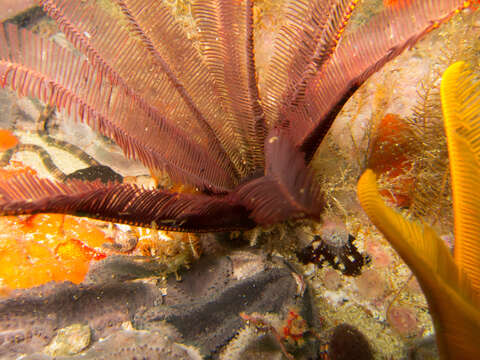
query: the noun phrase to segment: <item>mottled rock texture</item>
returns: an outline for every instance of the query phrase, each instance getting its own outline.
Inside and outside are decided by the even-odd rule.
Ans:
[[[43,352],[60,330],[74,324],[88,325],[92,331],[91,346],[81,353],[63,359],[128,359],[149,358],[174,359],[217,358],[246,324],[240,317],[238,313],[273,313],[282,318],[294,305],[310,324],[314,318],[309,293],[302,288],[290,265],[278,258],[269,259],[261,254],[245,251],[236,251],[227,256],[205,257],[183,272],[179,282],[171,275],[166,284],[151,278],[157,271],[154,264],[136,258],[118,257],[103,262],[93,268],[86,283],[76,286],[69,283],[52,283],[33,289],[13,292],[9,297],[0,300],[0,359],[13,359],[22,354],[30,354],[29,359],[51,359]],[[125,324],[134,325],[126,329]]]

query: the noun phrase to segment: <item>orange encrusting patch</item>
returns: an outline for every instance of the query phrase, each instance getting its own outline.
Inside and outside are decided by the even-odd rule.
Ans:
[[[383,3],[384,7],[394,7],[398,8],[407,6],[408,5],[414,1],[415,0],[383,0]]]
[[[469,7],[473,10],[477,10],[480,6],[480,0],[473,0],[469,1],[465,1],[465,7]]]
[[[103,243],[111,241],[104,233],[87,220],[75,218],[67,215],[51,214],[41,214],[30,216],[22,221],[20,217],[4,217],[0,219],[0,283],[3,291],[36,286],[52,281],[70,281],[77,284],[82,282],[89,268],[91,261],[100,260],[107,256],[98,249]]]
[[[100,260],[116,252],[109,247],[102,247],[106,242],[114,243],[113,239],[105,234],[92,220],[61,214],[38,214],[27,216],[0,216],[0,295],[7,294],[14,289],[30,288],[44,284],[51,281],[70,281],[77,284],[83,281],[92,262]],[[184,233],[177,234],[151,229],[132,227],[132,236],[136,237],[138,241],[133,249],[129,250],[129,254],[153,257],[168,264],[174,272],[181,266],[200,256],[201,250],[196,235]],[[8,166],[0,170],[0,181],[7,180],[19,174],[29,173],[36,174],[36,171],[17,161],[10,161]],[[195,192],[194,188],[177,187],[178,191],[188,191]],[[110,234],[112,230],[105,230]]]
[[[406,122],[396,115],[392,114],[387,114],[381,121],[377,128],[373,140],[368,165],[377,175],[384,175],[391,184],[391,190],[383,190],[379,192],[396,205],[402,207],[411,205],[410,193],[414,183],[414,178],[407,176],[412,167],[410,156],[412,152],[411,138],[412,134],[411,130]]]
[[[1,129],[0,130],[0,151],[5,151],[11,148],[12,148],[18,144],[18,140],[16,136],[12,134],[13,133],[7,130]]]
[[[4,181],[16,176],[27,173],[34,175],[38,174],[35,170],[22,164],[21,162],[11,160],[9,163],[7,168],[0,168],[0,181]]]

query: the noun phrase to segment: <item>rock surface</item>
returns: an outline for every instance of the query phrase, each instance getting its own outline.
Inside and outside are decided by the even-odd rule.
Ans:
[[[215,359],[225,350],[241,330],[248,326],[238,314],[243,313],[273,314],[281,319],[294,306],[311,327],[314,319],[310,295],[299,284],[299,277],[283,259],[274,257],[270,259],[260,253],[248,251],[235,251],[226,256],[204,257],[187,270],[180,274],[181,282],[172,276],[163,284],[150,276],[155,272],[151,263],[145,263],[145,269],[133,273],[149,278],[115,277],[111,266],[105,260],[105,269],[100,266],[95,267],[88,283],[77,286],[67,283],[56,284],[52,283],[33,289],[13,292],[9,297],[0,300],[0,358],[12,359],[24,354],[29,355],[28,359],[52,359],[44,352],[60,332],[74,324],[81,324],[92,330],[91,343],[87,349],[76,355],[55,358],[62,359],[93,358],[116,359],[154,358],[171,359],[196,359],[200,356]],[[142,268],[142,262],[125,257],[124,266],[130,269],[135,261],[137,268]],[[318,351],[316,342],[310,342],[302,352],[312,354]],[[256,335],[248,338],[244,347],[248,349],[248,342],[257,341]],[[117,256],[115,264],[116,268],[121,268],[121,260]],[[132,327],[126,329],[125,324],[131,322]],[[274,338],[269,334],[262,334],[267,337]]]

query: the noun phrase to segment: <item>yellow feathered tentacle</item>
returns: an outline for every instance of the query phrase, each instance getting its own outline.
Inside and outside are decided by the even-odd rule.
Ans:
[[[456,264],[468,274],[476,291],[480,294],[480,201],[479,197],[480,189],[480,82],[475,80],[474,76],[464,62],[457,62],[450,66],[445,72],[442,78],[441,89],[442,107],[447,138],[452,183],[453,207],[455,218],[455,243],[454,256]]]
[[[399,214],[392,209],[385,205],[377,189],[375,175],[372,170],[367,170],[360,179],[358,185],[358,194],[361,205],[373,223],[380,230],[416,276],[426,296],[434,323],[439,350],[443,359],[480,359],[480,342],[478,338],[480,331],[480,302],[476,296],[466,275],[456,266],[448,248],[428,225],[406,220]]]
[[[480,359],[480,299],[478,293],[480,285],[480,200],[477,194],[480,188],[480,85],[463,62],[452,64],[443,75],[441,92],[451,167],[455,223],[455,258],[447,247],[427,224],[408,221],[399,214],[385,205],[376,187],[375,175],[370,169],[364,173],[358,183],[358,194],[360,202],[370,219],[379,229],[415,274],[426,296],[434,323],[437,340],[442,359]]]

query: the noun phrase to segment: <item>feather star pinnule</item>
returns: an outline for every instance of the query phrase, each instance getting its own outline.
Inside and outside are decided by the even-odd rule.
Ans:
[[[40,0],[45,12],[55,20],[68,39],[84,56],[39,37],[26,30],[3,24],[0,28],[0,85],[17,90],[19,94],[33,96],[61,109],[115,141],[128,157],[140,160],[155,174],[164,171],[176,182],[192,185],[200,189],[196,194],[174,193],[158,189],[146,189],[130,184],[71,181],[60,183],[26,174],[0,183],[0,213],[6,215],[48,212],[86,216],[115,222],[180,231],[202,232],[250,229],[258,225],[267,226],[290,219],[307,218],[319,219],[323,209],[322,192],[314,179],[309,163],[342,106],[367,78],[389,61],[414,44],[424,35],[472,4],[463,0],[418,0],[399,7],[388,7],[347,36],[344,31],[359,0],[289,0],[285,8],[285,23],[278,32],[273,53],[265,74],[258,82],[254,57],[253,0],[193,0],[192,10],[198,32],[199,49],[188,37],[167,6],[156,0],[115,0],[116,11],[107,11],[94,0]]]

